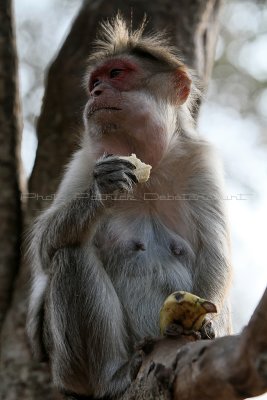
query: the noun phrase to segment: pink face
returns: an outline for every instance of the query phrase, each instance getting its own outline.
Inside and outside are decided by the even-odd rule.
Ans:
[[[128,113],[128,108],[131,108],[131,99],[127,101],[126,97],[129,92],[140,89],[143,85],[145,73],[140,64],[139,64],[133,60],[125,58],[115,58],[117,59],[108,60],[93,70],[89,79],[88,87],[89,91],[89,97],[86,109],[87,118],[93,118],[96,123],[116,123],[115,119],[118,117],[121,119],[122,115],[119,116],[115,114],[120,114],[123,109],[126,116]]]
[[[135,63],[129,60],[123,59],[114,59],[106,62],[94,70],[90,78],[89,85],[89,91],[92,96],[97,95],[97,91],[104,85],[109,85],[115,89],[122,91],[128,91],[133,89],[138,83],[142,74],[141,68]]]
[[[90,95],[84,112],[85,123],[97,139],[100,153],[109,153],[123,155],[134,153],[143,161],[155,166],[161,158],[168,141],[169,122],[165,112],[163,112],[159,106],[158,98],[165,100],[166,107],[174,107],[179,104],[180,100],[184,101],[187,96],[186,74],[180,73],[166,73],[157,75],[142,65],[142,61],[120,57],[104,62],[93,70],[89,79],[88,87]]]
[[[161,132],[162,128],[156,117],[157,111],[152,103],[147,100],[142,91],[147,73],[142,67],[141,63],[136,62],[128,58],[118,58],[107,61],[95,69],[92,73],[89,80],[89,92],[90,96],[86,108],[85,113],[89,126],[95,126],[99,129],[101,133],[98,137],[99,151],[101,155],[103,152],[115,154],[124,155],[135,153],[152,165],[154,165],[151,155],[146,150],[146,145],[147,139],[155,141],[156,144],[153,149],[153,157],[157,152],[155,147],[159,146],[162,147]]]
[[[133,60],[125,58],[116,58],[107,61],[95,69],[91,74],[88,86],[90,96],[89,100],[92,112],[101,109],[120,110],[120,98],[123,92],[128,92],[132,90],[144,89],[148,89],[151,93],[159,96],[165,100],[170,102],[174,105],[179,105],[186,101],[190,91],[191,81],[183,66],[170,74],[166,74],[157,78],[156,74],[151,74],[142,67],[142,65]],[[151,85],[147,86],[149,81]],[[145,79],[147,76],[148,80]]]

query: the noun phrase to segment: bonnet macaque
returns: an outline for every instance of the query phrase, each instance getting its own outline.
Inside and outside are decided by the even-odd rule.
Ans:
[[[101,37],[97,43],[97,48],[90,58],[86,84],[88,91],[88,99],[84,112],[84,127],[79,149],[74,155],[66,170],[53,204],[37,218],[32,231],[30,249],[33,281],[28,320],[28,332],[34,352],[38,357],[48,356],[55,385],[61,390],[75,396],[116,397],[126,389],[131,380],[130,368],[135,344],[147,335],[159,336],[159,311],[166,297],[174,291],[183,290],[210,300],[217,305],[219,316],[214,319],[214,329],[217,335],[229,333],[230,325],[227,295],[231,272],[227,226],[222,197],[222,180],[220,166],[211,146],[197,135],[191,111],[198,92],[191,73],[161,37],[156,35],[145,36],[142,28],[131,33],[122,19],[118,16],[113,22],[103,24]],[[135,173],[136,166],[124,157],[132,154],[151,167],[149,180],[140,183]]]

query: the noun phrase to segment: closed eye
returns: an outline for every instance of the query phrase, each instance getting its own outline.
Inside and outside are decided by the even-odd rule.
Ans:
[[[123,69],[112,69],[110,72],[110,78],[114,78],[121,74],[121,71],[122,73]]]

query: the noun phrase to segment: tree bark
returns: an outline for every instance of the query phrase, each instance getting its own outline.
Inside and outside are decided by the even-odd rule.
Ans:
[[[60,181],[64,165],[77,145],[79,133],[82,128],[82,110],[86,100],[86,95],[81,86],[82,78],[86,68],[86,62],[99,21],[115,15],[118,9],[128,18],[133,14],[134,26],[137,26],[146,13],[149,20],[147,30],[153,29],[157,31],[165,29],[169,32],[173,43],[178,47],[187,64],[195,68],[205,84],[210,76],[217,30],[218,14],[221,0],[180,0],[175,2],[171,0],[127,0],[85,0],[70,32],[57,57],[49,69],[41,115],[37,124],[38,140],[37,157],[29,183],[29,195],[26,217],[28,223],[41,209],[49,205]],[[13,294],[12,304],[9,308],[2,331],[2,348],[0,364],[1,374],[0,396],[2,400],[60,399],[60,395],[52,389],[48,367],[44,364],[35,363],[31,358],[25,333],[25,320],[27,305],[29,274],[27,263],[21,263],[19,276]],[[11,179],[6,178],[7,188],[12,193],[9,197],[14,219],[17,215],[14,230],[11,254],[14,259],[14,265],[17,265],[20,233],[20,207],[18,197],[13,197],[12,184],[15,174],[15,168]],[[2,0],[0,8],[2,16],[10,14],[10,1]],[[6,45],[1,40],[4,25],[0,22],[0,47]],[[15,97],[16,87],[10,85],[8,94]],[[11,279],[9,278],[5,288],[10,292]],[[5,134],[5,147],[11,137]],[[12,155],[15,147],[11,144],[9,148]],[[13,113],[9,120],[16,121]]]
[[[20,119],[20,111],[18,95],[17,58],[14,31],[14,23],[12,15],[11,4],[11,0],[2,0],[0,6],[0,101],[1,105],[0,114],[0,179],[1,183],[0,196],[0,331],[11,297],[14,278],[17,271],[20,259],[20,242],[22,226],[21,215],[20,192],[21,180],[20,147],[21,132]]]

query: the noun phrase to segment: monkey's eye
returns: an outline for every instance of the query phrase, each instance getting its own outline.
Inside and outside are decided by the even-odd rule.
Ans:
[[[94,79],[96,80],[93,80],[92,84],[92,88],[94,88],[100,84],[100,80],[98,79]]]
[[[110,72],[110,78],[113,78],[118,76],[123,70],[121,69],[112,69]]]

